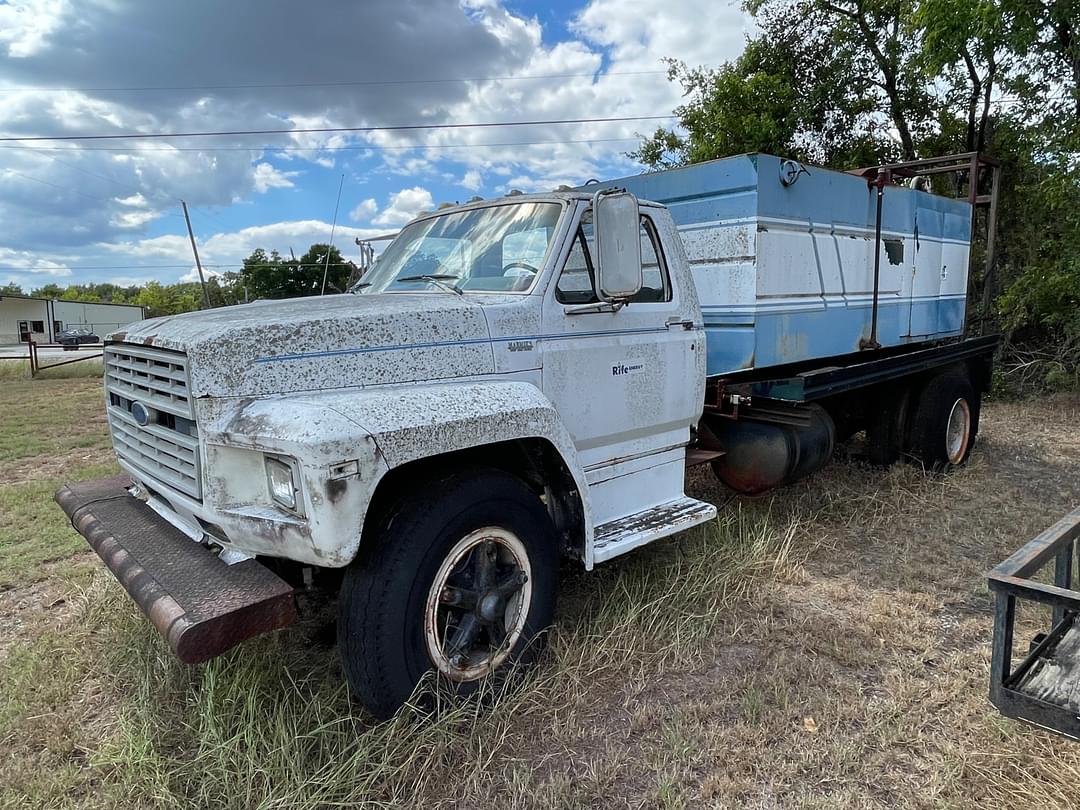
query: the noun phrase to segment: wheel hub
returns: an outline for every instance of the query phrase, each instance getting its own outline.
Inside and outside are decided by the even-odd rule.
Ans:
[[[951,464],[959,464],[965,457],[970,439],[971,422],[970,407],[965,399],[959,397],[954,403],[949,414],[946,431],[946,451],[948,459]]]
[[[523,543],[512,532],[496,527],[488,527],[471,533],[455,544],[441,565],[429,592],[425,621],[426,644],[430,658],[441,673],[455,681],[470,681],[486,676],[504,662],[522,633],[531,600],[530,563]]]

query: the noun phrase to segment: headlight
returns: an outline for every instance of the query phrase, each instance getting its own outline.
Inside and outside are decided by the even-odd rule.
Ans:
[[[279,459],[267,456],[265,460],[267,478],[271,496],[274,501],[292,511],[296,511],[297,501],[296,495],[297,489],[294,480],[292,467]]]

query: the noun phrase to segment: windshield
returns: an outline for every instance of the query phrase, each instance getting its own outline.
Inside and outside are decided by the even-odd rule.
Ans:
[[[524,293],[530,290],[544,262],[562,210],[559,203],[523,203],[498,205],[434,217],[407,226],[379,258],[373,267],[353,288],[354,292],[368,293],[405,291],[414,292],[466,292],[470,291]]]

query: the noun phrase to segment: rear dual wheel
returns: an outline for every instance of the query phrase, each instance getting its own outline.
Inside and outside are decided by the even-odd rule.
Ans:
[[[496,692],[513,672],[533,663],[539,655],[543,630],[553,621],[558,568],[558,543],[551,519],[537,496],[521,480],[499,471],[477,470],[416,486],[418,491],[403,498],[382,520],[380,532],[346,572],[339,602],[338,641],[346,677],[353,693],[377,718],[389,717],[410,698],[419,682],[431,672],[441,688],[466,696],[486,685]]]
[[[978,429],[980,398],[965,375],[959,372],[948,372],[931,379],[919,395],[909,430],[909,446],[911,451],[927,468],[938,471],[962,465],[970,456]]]
[[[955,370],[933,377],[921,388],[882,389],[870,415],[867,430],[869,461],[884,466],[894,463],[905,453],[921,462],[928,469],[939,471],[958,466],[966,462],[973,448],[978,427],[980,398],[964,372]]]

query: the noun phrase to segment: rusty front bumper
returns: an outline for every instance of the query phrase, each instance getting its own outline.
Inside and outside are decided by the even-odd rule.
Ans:
[[[123,476],[66,485],[54,497],[66,514],[166,640],[180,659],[187,663],[199,663],[218,655],[250,637],[287,626],[297,619],[293,588],[260,563],[252,559],[230,566],[222,562],[214,552],[195,542],[125,490],[129,480]]]

